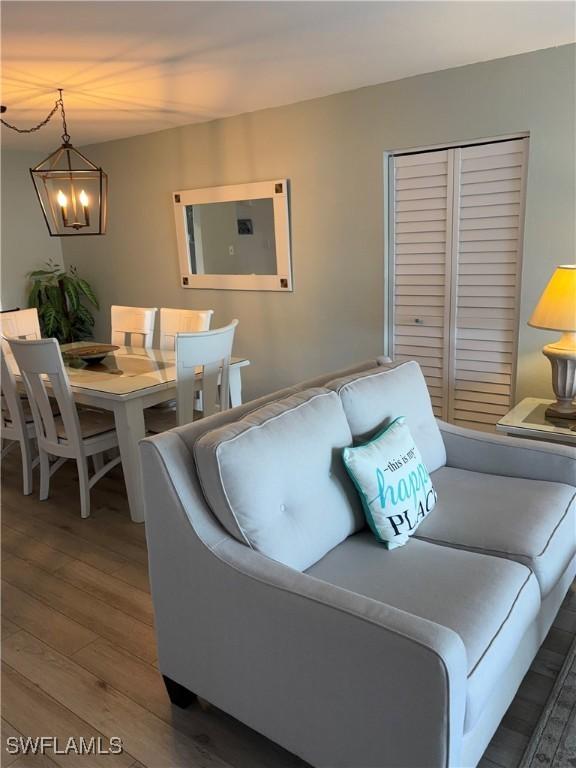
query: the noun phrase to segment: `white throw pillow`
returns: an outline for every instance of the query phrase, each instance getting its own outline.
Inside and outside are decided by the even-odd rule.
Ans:
[[[437,498],[428,472],[404,418],[399,416],[371,441],[361,446],[344,448],[342,456],[345,466],[360,494],[367,521],[377,539],[391,549],[405,544],[418,526],[433,509]]]

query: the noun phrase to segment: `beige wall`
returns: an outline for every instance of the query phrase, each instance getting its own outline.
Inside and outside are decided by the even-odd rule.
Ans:
[[[51,258],[63,265],[62,251],[60,239],[50,237],[28,170],[43,159],[39,154],[20,151],[2,151],[1,161],[1,308],[5,310],[14,308],[27,306],[27,273]]]
[[[391,149],[460,141],[530,131],[530,148],[519,354],[519,396],[550,394],[548,364],[539,351],[554,335],[528,328],[525,322],[556,263],[575,261],[574,209],[575,126],[574,71],[576,46],[567,46],[425,75],[288,106],[89,147],[87,154],[110,174],[110,224],[108,236],[64,242],[65,260],[78,264],[97,289],[105,309],[96,328],[101,339],[108,335],[108,305],[115,303],[215,309],[215,326],[240,318],[236,351],[249,357],[253,363],[245,378],[248,397],[382,352],[384,332],[383,153]],[[192,290],[180,289],[171,195],[174,190],[282,178],[290,178],[294,293],[276,293]]]

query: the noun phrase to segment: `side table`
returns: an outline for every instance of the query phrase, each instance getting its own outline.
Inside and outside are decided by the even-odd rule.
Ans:
[[[545,410],[554,401],[537,398],[525,398],[496,423],[496,431],[520,437],[556,442],[576,446],[576,432],[570,428],[576,427],[576,418],[572,420],[545,417]]]

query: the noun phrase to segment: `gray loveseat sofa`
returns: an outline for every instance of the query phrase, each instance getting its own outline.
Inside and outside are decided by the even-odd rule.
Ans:
[[[576,571],[576,452],[570,448],[476,432],[435,421],[422,374],[416,363],[378,367],[375,361],[362,370],[310,382],[141,442],[146,505],[146,526],[160,665],[173,701],[184,706],[195,693],[316,766],[331,768],[476,766],[550,626]],[[365,439],[397,415],[405,416],[438,492],[438,503],[405,547],[386,551],[365,527],[359,501],[341,465],[341,447]]]

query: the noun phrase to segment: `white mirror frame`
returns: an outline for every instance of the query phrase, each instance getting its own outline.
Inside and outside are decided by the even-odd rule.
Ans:
[[[277,180],[208,188],[176,191],[173,196],[180,270],[181,287],[189,288],[241,290],[292,291],[292,285],[287,178]],[[270,197],[273,202],[277,275],[236,275],[214,274],[193,274],[190,269],[190,259],[185,208],[190,205],[247,200],[256,200]]]

